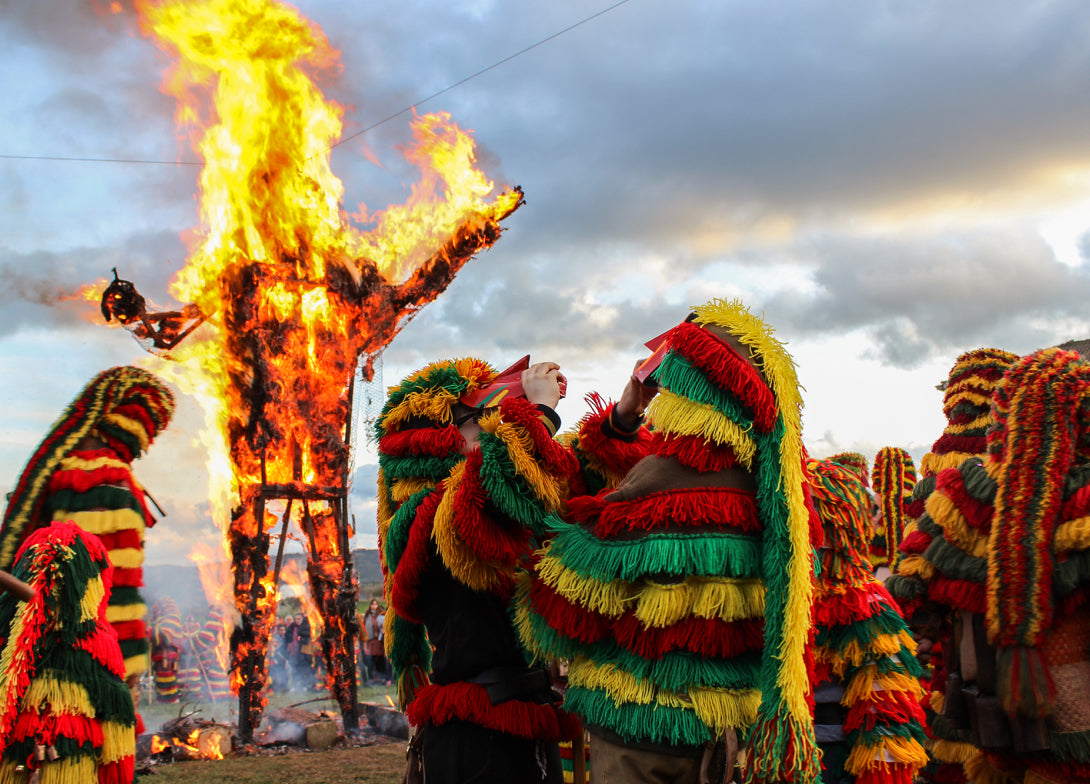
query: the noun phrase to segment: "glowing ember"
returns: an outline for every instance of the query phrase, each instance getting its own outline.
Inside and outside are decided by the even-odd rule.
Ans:
[[[310,76],[336,67],[338,57],[320,29],[289,7],[267,0],[139,0],[141,27],[177,60],[163,88],[177,98],[177,122],[188,131],[205,162],[201,176],[201,226],[187,264],[173,283],[172,293],[209,320],[174,350],[181,363],[164,365],[158,370],[200,401],[206,413],[205,451],[209,456],[212,501],[232,551],[234,596],[241,623],[232,638],[232,685],[240,694],[239,733],[248,740],[264,706],[264,657],[279,592],[269,568],[269,532],[279,521],[265,506],[288,499],[287,522],[295,502],[309,551],[308,578],[325,624],[321,643],[334,693],[345,712],[346,730],[355,719],[355,583],[351,566],[347,508],[351,380],[362,358],[366,367],[414,313],[441,293],[470,257],[499,238],[499,222],[522,203],[517,188],[486,201],[494,187],[474,166],[474,142],[442,113],[416,118],[407,157],[423,171],[409,202],[369,217],[375,228],[364,232],[349,223],[342,206],[343,186],[330,170],[329,151],[340,135],[342,108],[325,99]]]

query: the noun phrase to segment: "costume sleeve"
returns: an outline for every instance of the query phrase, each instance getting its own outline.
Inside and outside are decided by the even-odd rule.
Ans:
[[[596,393],[586,397],[591,409],[579,423],[576,431],[562,436],[562,441],[568,445],[578,462],[578,469],[571,479],[569,492],[573,496],[598,494],[601,490],[615,488],[633,466],[649,453],[652,437],[649,429],[643,425],[633,433],[622,433],[612,425],[611,415],[616,403],[608,403]]]

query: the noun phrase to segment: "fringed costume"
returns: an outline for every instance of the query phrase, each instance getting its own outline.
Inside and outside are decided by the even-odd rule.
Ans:
[[[918,678],[924,673],[914,654],[916,646],[895,602],[870,570],[869,555],[871,500],[855,466],[843,466],[831,460],[811,460],[809,464],[812,497],[825,531],[816,578],[813,615],[815,634],[815,731],[822,750],[823,784],[911,784],[917,771],[927,763],[923,710],[919,702],[925,694]]]
[[[568,519],[541,553],[533,583],[520,586],[517,616],[523,641],[540,657],[571,660],[565,705],[591,729],[591,780],[627,782],[613,765],[629,764],[651,777],[653,764],[687,782],[695,776],[706,748],[737,732],[748,749],[750,781],[804,781],[816,779],[819,769],[809,702],[808,640],[812,581],[811,525],[820,534],[804,486],[800,396],[793,361],[765,324],[736,303],[717,300],[696,309],[695,317],[669,333],[670,348],[654,375],[661,390],[647,411],[652,427],[650,454],[633,467],[615,491],[570,501]]]
[[[0,594],[0,783],[27,784],[36,770],[40,784],[131,784],[134,772],[135,716],[132,698],[123,680],[123,662],[115,631],[106,620],[106,608],[112,582],[112,570],[103,544],[75,525],[59,523],[34,531],[15,555],[14,575],[34,588],[35,596],[26,602],[8,594]]]
[[[874,568],[885,567],[894,572],[900,559],[899,549],[909,517],[906,510],[917,480],[915,464],[906,450],[896,447],[884,447],[878,451],[875,457],[872,473],[873,490],[878,500],[881,521],[869,546],[870,562]]]
[[[0,530],[0,569],[9,568],[18,547],[31,532],[54,521],[71,521],[103,540],[116,573],[107,616],[119,639],[130,687],[148,667],[149,645],[145,625],[147,610],[138,590],[143,584],[144,530],[155,522],[145,503],[146,494],[133,475],[131,464],[169,423],[174,409],[174,396],[156,377],[140,368],[124,366],[103,371],[88,384],[52,428],[25,466],[9,501]]]
[[[465,442],[452,413],[465,407],[458,400],[488,385],[497,372],[481,360],[465,359],[431,364],[393,388],[377,423],[380,459],[379,494],[379,533],[388,607],[385,624],[386,653],[397,680],[399,699],[417,733],[428,782],[495,781],[560,781],[560,761],[556,742],[578,732],[575,720],[554,705],[546,671],[528,666],[509,616],[517,571],[556,522],[567,479],[578,468],[571,452],[552,439],[558,422],[553,410],[510,395],[491,408],[479,409],[479,447],[464,455]]]
[[[986,449],[986,433],[994,421],[991,409],[992,396],[1007,370],[1019,360],[1017,355],[998,349],[980,349],[963,354],[957,359],[944,388],[944,410],[949,424],[921,463],[921,473],[906,511],[911,519],[904,532],[897,569],[885,584],[902,608],[915,634],[932,642],[927,682],[929,693],[925,699],[932,760],[922,775],[925,780],[946,784],[960,784],[967,779],[963,767],[978,754],[968,727],[961,714],[962,696],[957,669],[962,625],[959,613],[982,613],[984,554],[963,535],[968,519],[978,525],[989,515],[972,496],[986,492],[979,482],[966,489],[962,475],[967,466],[978,464]]]
[[[956,471],[940,473],[936,513],[944,512],[944,539],[956,553],[949,561],[959,565],[958,577],[959,653],[945,697],[949,706],[954,700],[953,686],[959,686],[964,698],[949,718],[967,727],[982,753],[966,766],[972,779],[983,782],[1090,782],[1090,585],[1090,365],[1074,352],[1046,349],[1027,356],[1009,370],[992,399],[996,426],[989,433],[986,459],[966,462]]]
[[[181,656],[181,643],[182,623],[180,614],[176,604],[172,599],[164,598],[156,601],[151,610],[150,623],[151,633],[150,637],[152,669],[157,700],[163,703],[177,703],[182,696],[178,675]]]

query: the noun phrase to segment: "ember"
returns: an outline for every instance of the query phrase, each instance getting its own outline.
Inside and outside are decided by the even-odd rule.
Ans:
[[[143,29],[178,59],[164,89],[178,97],[178,123],[191,130],[205,162],[200,181],[202,226],[199,241],[171,290],[180,302],[192,303],[176,314],[208,320],[183,343],[179,332],[159,335],[174,320],[152,320],[135,291],[123,291],[114,313],[146,327],[180,362],[158,370],[200,400],[206,411],[209,468],[233,563],[234,603],[241,618],[231,637],[232,688],[239,694],[239,735],[250,741],[264,708],[265,656],[278,597],[278,568],[270,570],[270,536],[279,523],[281,546],[292,521],[302,529],[308,551],[308,580],[324,621],[320,639],[330,690],[341,707],[346,731],[358,727],[354,655],[357,589],[352,567],[348,507],[353,380],[361,361],[366,379],[375,357],[419,309],[437,297],[472,256],[498,240],[501,221],[523,203],[517,187],[486,202],[494,187],[474,166],[474,143],[443,114],[417,117],[408,156],[424,173],[409,203],[372,216],[378,227],[365,234],[348,223],[341,205],[343,187],[329,167],[330,150],[340,136],[342,109],[324,98],[308,74],[334,67],[338,55],[318,28],[289,7],[267,0],[144,0],[138,3]]]

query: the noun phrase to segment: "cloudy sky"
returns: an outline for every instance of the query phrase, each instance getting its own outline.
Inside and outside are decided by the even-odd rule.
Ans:
[[[345,143],[333,150],[332,169],[344,181],[346,211],[402,203],[415,176],[397,156],[408,135],[408,113],[358,133],[483,70],[490,69],[421,105],[420,111],[446,111],[477,138],[481,165],[499,184],[522,185],[528,203],[508,220],[498,245],[469,264],[442,298],[417,317],[384,353],[385,383],[434,358],[475,353],[503,366],[525,353],[561,362],[572,386],[559,411],[569,423],[581,416],[586,391],[618,391],[643,342],[681,320],[689,306],[717,296],[739,297],[769,320],[796,358],[805,392],[806,444],[816,455],[900,445],[920,457],[942,429],[940,382],[959,353],[986,345],[1022,352],[1090,334],[1087,230],[1090,219],[1090,6],[1084,2],[930,2],[630,0],[501,64],[613,3],[403,0],[363,3],[305,0],[295,6],[324,30],[341,61],[322,88],[345,109]],[[6,121],[0,126],[0,491],[9,489],[42,434],[87,380],[105,367],[146,357],[126,332],[89,323],[65,296],[117,269],[155,302],[169,305],[168,284],[187,259],[183,235],[198,226],[195,154],[173,124],[174,102],[158,89],[170,59],[138,30],[126,2],[117,14],[98,13],[93,0],[0,0],[0,69]],[[148,537],[151,563],[177,560],[193,541],[213,538],[201,451],[191,443],[199,416],[194,402],[182,399],[178,420],[136,468],[168,516]],[[360,546],[374,546],[374,456],[359,450],[353,497]]]

